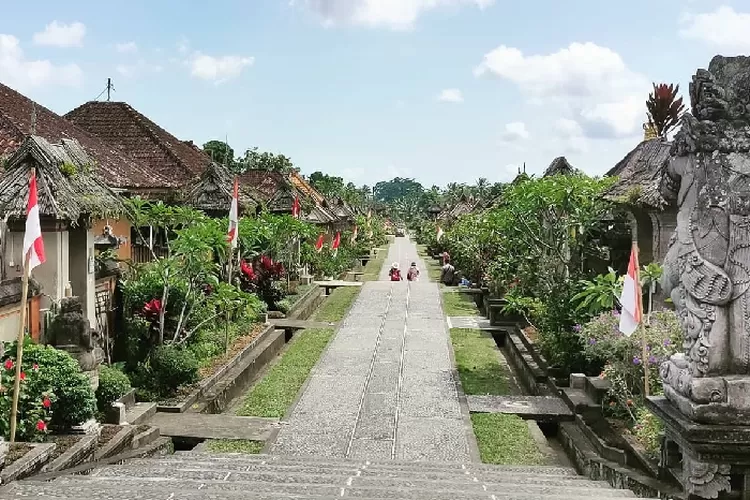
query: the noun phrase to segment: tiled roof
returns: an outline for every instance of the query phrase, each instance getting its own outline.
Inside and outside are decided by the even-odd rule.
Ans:
[[[249,187],[255,190],[262,198],[266,202],[272,198],[277,191],[282,190],[292,190],[292,186],[285,178],[283,174],[277,172],[262,170],[248,170],[239,176],[239,181],[240,185]]]
[[[150,188],[162,183],[160,177],[130,158],[121,153],[119,149],[95,137],[48,109],[36,103],[12,89],[0,83],[0,156],[8,156],[15,152],[32,132],[32,114],[36,115],[35,134],[52,143],[61,143],[63,139],[75,139],[95,161],[97,173],[108,185],[119,188],[128,188],[141,187]]]
[[[105,141],[118,146],[125,154],[144,165],[148,166],[149,170],[169,180],[172,186],[185,187],[199,177],[212,160],[208,155],[191,142],[181,141],[125,102],[102,102],[92,101],[84,104],[66,114],[65,118]]]

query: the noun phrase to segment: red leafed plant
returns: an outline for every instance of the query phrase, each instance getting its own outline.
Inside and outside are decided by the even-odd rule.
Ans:
[[[275,262],[269,256],[263,255],[254,260],[254,264],[249,264],[243,260],[240,264],[240,281],[243,291],[255,293],[265,302],[270,309],[274,309],[276,305],[284,296],[284,291],[281,285],[281,281],[285,274],[285,270],[282,262]]]
[[[678,124],[680,117],[685,109],[682,97],[677,98],[679,91],[679,85],[669,84],[658,84],[653,83],[653,91],[646,102],[649,125],[654,127],[659,137],[666,137],[669,132]]]
[[[159,315],[162,310],[162,305],[161,300],[155,298],[144,304],[142,311],[143,316],[148,320],[153,322],[159,319]]]

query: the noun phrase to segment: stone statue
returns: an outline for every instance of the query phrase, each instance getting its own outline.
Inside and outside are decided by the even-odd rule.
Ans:
[[[750,57],[716,57],[711,62],[708,70],[698,70],[690,86],[692,113],[683,115],[662,180],[661,194],[678,205],[677,227],[664,263],[663,287],[672,298],[684,333],[684,353],[676,354],[662,364],[660,371],[666,397],[685,415],[698,423],[750,425],[750,262]]]
[[[54,317],[47,336],[47,341],[57,349],[64,350],[77,360],[81,369],[90,378],[94,391],[98,386],[98,368],[104,358],[104,352],[99,346],[98,334],[91,326],[83,311],[83,306],[80,297],[66,297],[61,300],[59,313]]]

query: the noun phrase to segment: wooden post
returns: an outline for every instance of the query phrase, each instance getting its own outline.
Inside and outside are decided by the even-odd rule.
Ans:
[[[12,404],[10,418],[10,444],[15,442],[20,385],[20,380],[22,364],[24,337],[26,318],[28,293],[29,273],[29,266],[31,253],[31,249],[25,254],[22,282],[21,309],[21,315],[17,338],[17,350],[14,385]]]
[[[650,382],[649,357],[647,339],[647,329],[648,325],[646,324],[641,328],[642,338],[642,363],[644,374],[644,396],[647,397],[650,395]],[[637,295],[636,300],[636,307],[642,312],[642,290],[640,277],[639,248],[637,241],[633,241],[633,247],[635,256],[636,280],[636,291]],[[648,321],[648,316],[645,320]],[[641,320],[643,316],[641,313]]]
[[[225,353],[228,353],[230,341],[229,336],[229,308],[227,304],[227,308],[225,312]],[[230,242],[229,252],[228,265],[228,282],[231,286],[232,282],[232,269],[234,250]]]

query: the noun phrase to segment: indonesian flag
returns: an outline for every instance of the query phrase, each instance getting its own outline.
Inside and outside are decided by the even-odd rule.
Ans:
[[[634,244],[632,249],[628,267],[628,272],[624,279],[624,283],[622,293],[620,300],[622,307],[620,318],[619,329],[624,335],[629,336],[633,334],[637,329],[642,319],[642,311],[641,288],[639,278],[639,268],[637,250],[637,246]]]
[[[24,259],[28,256],[29,260],[28,269],[23,272],[28,272],[46,261],[39,215],[39,211],[37,195],[37,186],[35,172],[32,171],[30,182],[27,214],[23,244],[23,249]]]
[[[340,243],[341,238],[340,237],[340,232],[337,232],[332,242],[332,249],[334,250],[338,250]]]
[[[444,232],[440,226],[437,226],[437,230],[436,241],[438,241],[439,242],[442,237],[444,233]]]
[[[358,234],[358,227],[359,226],[355,225],[350,239],[351,244],[354,244],[357,238]]]
[[[315,245],[315,248],[317,252],[320,252],[322,250],[324,242],[324,235],[322,234],[321,233]]]
[[[236,248],[238,243],[238,179],[235,177],[233,192],[229,214],[229,225],[227,238],[232,248]]]
[[[300,217],[300,203],[298,195],[294,200],[293,202],[292,209],[292,216],[296,218]]]

